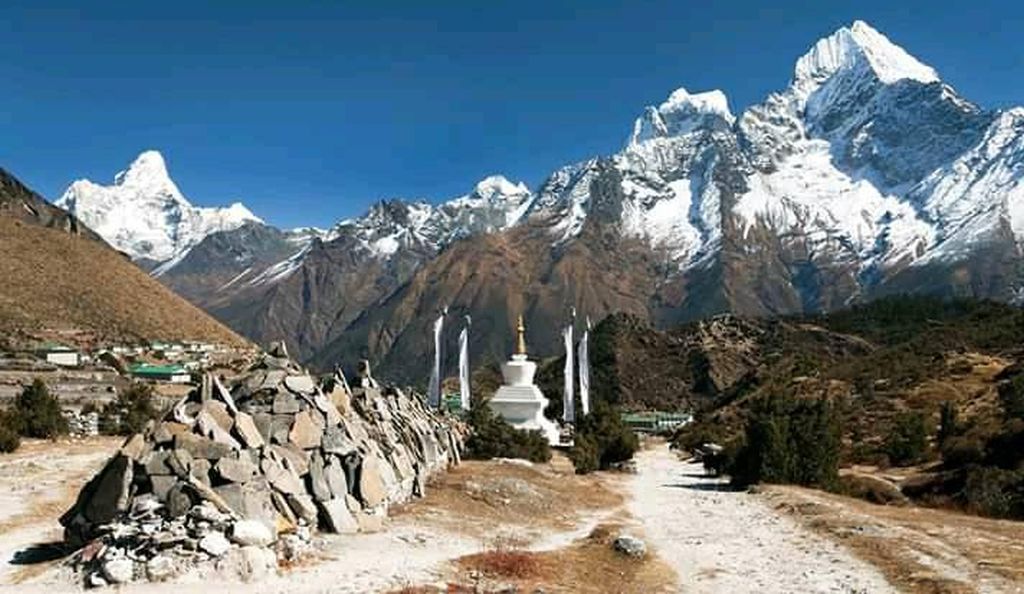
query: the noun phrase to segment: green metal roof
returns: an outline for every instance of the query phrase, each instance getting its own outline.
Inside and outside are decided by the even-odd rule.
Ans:
[[[189,372],[183,366],[174,364],[170,365],[158,365],[142,363],[129,366],[130,373],[134,375],[169,375],[184,374]]]
[[[638,413],[623,413],[622,418],[627,421],[669,421],[690,419],[690,415],[686,413],[656,412],[640,412]]]

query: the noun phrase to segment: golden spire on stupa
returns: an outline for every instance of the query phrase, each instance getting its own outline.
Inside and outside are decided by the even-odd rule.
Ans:
[[[525,327],[522,314],[519,314],[517,322],[517,339],[515,353],[517,355],[526,355],[527,353],[525,337]]]

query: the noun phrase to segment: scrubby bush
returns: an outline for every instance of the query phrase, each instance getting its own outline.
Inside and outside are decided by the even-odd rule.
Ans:
[[[975,467],[968,472],[964,493],[967,505],[970,510],[983,515],[1001,518],[1024,518],[1024,471]]]
[[[20,436],[18,432],[16,420],[12,411],[4,410],[0,410],[0,452],[7,453],[15,451],[20,445]]]
[[[960,433],[959,418],[959,410],[954,402],[947,400],[942,405],[940,411],[940,421],[937,436],[937,440],[940,447],[944,447],[945,441]]]
[[[761,482],[797,484],[833,488],[838,475],[840,436],[838,416],[831,403],[823,399],[801,399],[790,396],[773,395],[762,398],[754,404],[745,431],[745,436],[730,470],[733,483],[742,486]]]
[[[1024,419],[1024,373],[1017,373],[999,384],[998,391],[1001,406],[1006,419]]]
[[[1023,385],[1019,380],[1024,374],[1018,374],[998,387],[1003,411],[1003,422],[994,430],[967,430],[964,435],[950,438],[943,443],[942,451],[944,462],[948,467],[965,469],[966,476],[959,498],[969,511],[983,515],[1002,518],[1024,519],[1024,434]]]
[[[732,442],[720,450],[714,451],[706,451],[701,456],[701,462],[707,475],[717,477],[727,473],[734,463],[739,450],[740,443]]]
[[[584,474],[599,469],[607,469],[613,464],[631,459],[639,446],[637,435],[623,422],[619,409],[603,401],[597,401],[592,412],[578,421],[574,438],[574,445],[569,454],[577,473]]]
[[[927,451],[928,432],[924,415],[917,412],[911,412],[898,415],[885,443],[885,451],[893,465],[902,466],[913,464],[922,461]]]
[[[708,443],[723,443],[731,437],[730,432],[718,422],[697,418],[692,422],[688,423],[677,429],[675,434],[672,438],[672,444],[674,448],[683,451],[691,452],[696,450],[701,446]]]
[[[957,468],[980,463],[985,459],[985,446],[980,440],[974,437],[960,436],[947,438],[942,444],[942,456],[944,465],[950,468]]]
[[[99,419],[99,428],[101,433],[112,435],[129,435],[141,432],[149,421],[158,418],[162,412],[156,406],[151,385],[138,382],[133,384],[126,390],[120,393],[117,398],[103,407]]]
[[[568,455],[575,469],[578,474],[586,474],[600,469],[600,455],[597,444],[589,436],[583,435],[577,435],[574,439],[573,447],[569,450]]]
[[[15,428],[20,435],[28,437],[50,439],[69,432],[67,421],[62,414],[58,399],[50,393],[45,383],[39,379],[35,379],[31,385],[25,387],[16,400],[14,411],[14,419]]]
[[[471,434],[466,443],[466,458],[487,459],[498,457],[521,458],[536,462],[548,462],[551,457],[551,451],[546,438],[538,431],[522,431],[515,428],[493,412],[487,404],[479,403],[470,410],[467,416],[467,421],[471,429]]]
[[[989,438],[985,448],[986,452],[985,465],[994,466],[1006,469],[1014,469],[1021,465],[1024,460],[1024,419],[1014,418],[1004,422],[997,433]]]

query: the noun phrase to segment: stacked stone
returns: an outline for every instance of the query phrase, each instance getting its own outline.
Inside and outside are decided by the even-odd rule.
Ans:
[[[61,412],[68,425],[68,430],[70,435],[84,437],[95,436],[99,434],[99,413],[93,411],[88,413],[84,413],[70,409],[66,409]]]
[[[340,373],[333,377],[327,393],[279,347],[234,381],[230,390],[215,376],[204,376],[201,387],[175,405],[165,418],[128,439],[100,473],[83,488],[75,505],[61,517],[67,542],[83,547],[76,557],[91,584],[165,578],[204,561],[243,555],[240,566],[251,567],[261,551],[275,550],[278,556],[289,557],[306,548],[312,528],[338,533],[380,530],[389,505],[424,493],[428,476],[458,461],[463,436],[457,427],[434,415],[418,399],[393,388],[381,389],[364,366],[356,388],[350,388]]]

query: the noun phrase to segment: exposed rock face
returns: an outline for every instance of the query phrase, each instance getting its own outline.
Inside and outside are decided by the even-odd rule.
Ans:
[[[68,543],[86,546],[78,559],[91,575],[99,569],[106,581],[130,581],[130,575],[168,577],[169,568],[197,562],[195,556],[184,552],[198,550],[213,558],[234,554],[231,547],[268,547],[286,535],[308,534],[310,527],[343,534],[378,529],[389,505],[419,495],[428,476],[459,461],[462,430],[429,412],[418,399],[392,388],[358,387],[349,391],[342,377],[333,379],[338,389],[346,390],[350,407],[341,412],[307,373],[278,352],[267,355],[228,389],[217,378],[208,377],[199,389],[179,402],[164,419],[129,439],[101,472],[83,488],[75,505],[61,517]],[[178,561],[170,564],[153,560],[169,555]],[[105,546],[102,554],[87,553],[99,543]]]
[[[0,167],[0,215],[9,216],[30,224],[62,230],[75,235],[80,235],[96,241],[103,242],[100,236],[79,222],[76,217],[48,202],[41,196],[27,187],[5,170]]]

